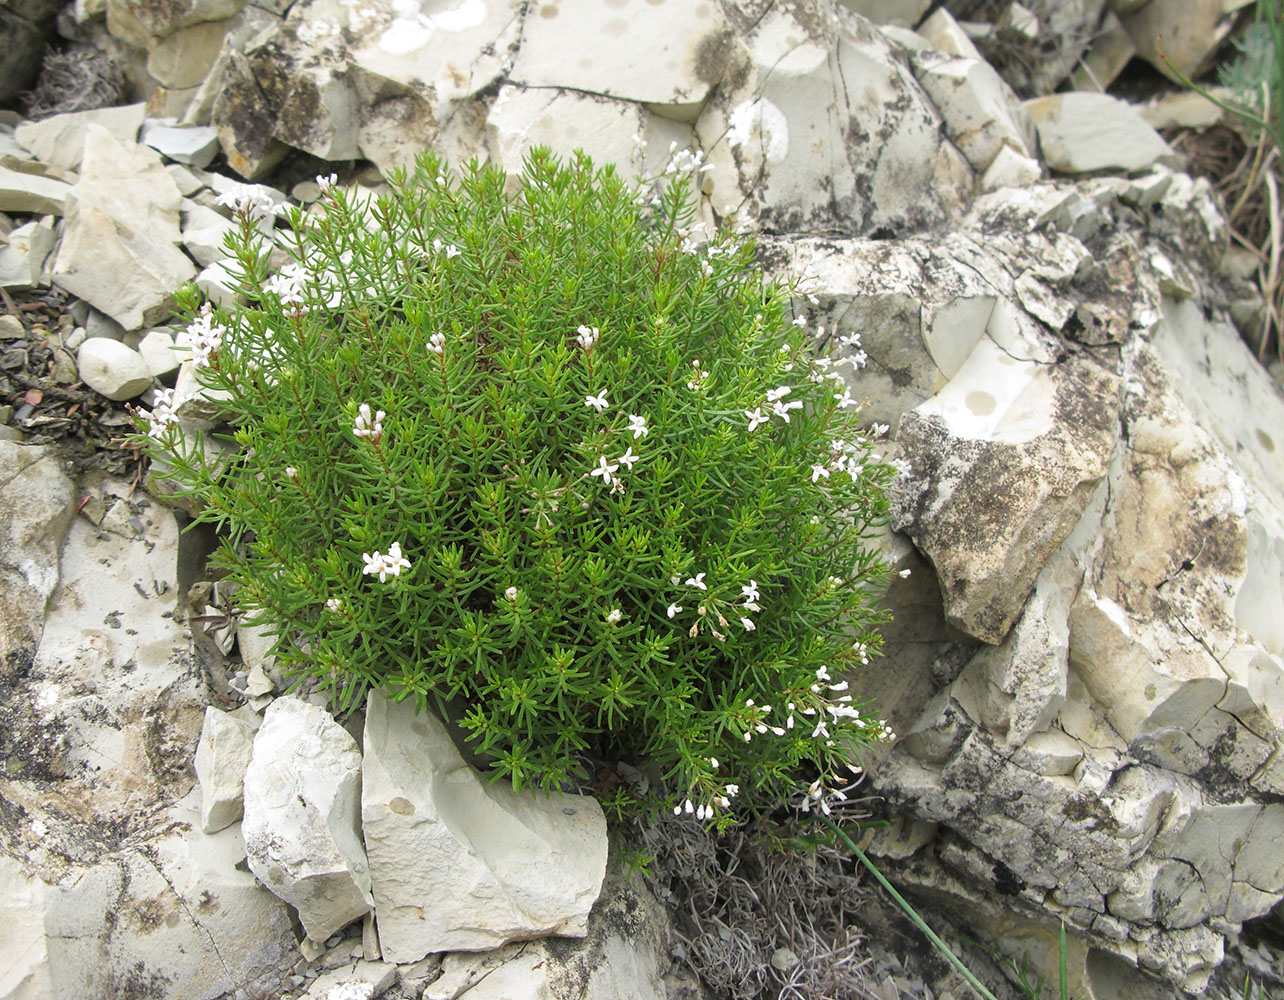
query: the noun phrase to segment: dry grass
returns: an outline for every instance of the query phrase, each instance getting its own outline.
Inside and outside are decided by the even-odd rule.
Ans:
[[[45,58],[41,75],[34,90],[27,98],[27,116],[38,121],[56,114],[105,108],[120,103],[125,85],[123,73],[107,53],[82,48],[59,52],[50,49]]]

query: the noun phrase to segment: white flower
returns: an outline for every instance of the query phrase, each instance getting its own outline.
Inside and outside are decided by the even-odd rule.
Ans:
[[[445,335],[441,332],[436,332],[428,339],[428,346],[429,350],[440,355],[444,354]]]
[[[328,175],[316,175],[315,181],[322,194],[328,192],[332,186],[336,184],[338,180],[337,174],[332,173]]]
[[[292,480],[296,479],[299,471],[294,467],[288,465],[284,470],[286,477]]]
[[[715,757],[710,757],[709,761],[711,768],[715,770],[719,768],[719,762]]]
[[[359,413],[355,420],[353,431],[354,436],[373,439],[377,441],[382,435],[381,421],[387,414],[380,409],[372,418],[370,404],[362,403],[359,407]]]
[[[153,399],[153,408],[149,416],[150,424],[148,432],[149,436],[158,439],[163,436],[166,430],[178,420],[172,408],[173,398],[173,389],[165,389],[155,393]]]
[[[859,405],[857,400],[851,396],[849,389],[845,388],[842,394],[834,394],[834,397],[838,402],[840,408],[853,408]]]
[[[813,483],[817,482],[822,477],[826,479],[830,478],[830,472],[825,466],[817,464],[811,466],[811,470],[812,474],[811,478]]]
[[[898,575],[900,578],[905,579],[909,578],[911,574],[911,569],[906,569],[899,572]]]
[[[373,553],[362,553],[362,559],[366,563],[362,571],[363,575],[370,575],[377,574],[381,583],[385,582],[388,575],[399,576],[401,569],[410,567],[410,562],[402,556],[399,542],[395,542],[390,546],[386,555],[377,551]]]
[[[631,470],[634,463],[638,460],[638,456],[633,454],[630,446],[626,451],[626,453],[618,458],[617,462],[624,464]]]
[[[614,473],[618,470],[618,464],[609,464],[605,456],[599,456],[599,464],[598,468],[591,470],[590,475],[595,477],[601,476],[604,484],[611,484]]]
[[[800,401],[793,401],[786,404],[783,400],[779,400],[772,404],[772,413],[782,418],[786,423],[790,423],[789,411],[795,409],[801,409],[804,404]]]
[[[452,258],[461,254],[460,250],[452,244],[446,244],[439,238],[435,238],[432,244],[433,250],[439,253],[444,251],[447,259]],[[440,177],[439,182],[445,183]]]
[[[622,612],[620,608],[614,609],[606,615],[606,622],[613,624],[618,623],[622,618]]]
[[[667,609],[667,614],[670,619],[674,618],[676,614],[682,611],[683,607],[678,605],[675,603],[671,603]]]
[[[515,601],[518,595],[518,589],[514,586],[509,586],[504,593],[506,598],[510,601]]]
[[[646,437],[649,433],[649,429],[646,424],[646,418],[639,415],[629,414],[629,426],[625,429],[632,431],[635,440],[641,437]]]
[[[230,207],[235,211],[240,212],[256,222],[273,217],[286,206],[274,203],[270,190],[260,185],[233,184],[231,188],[216,199],[216,204],[226,207]]]
[[[871,425],[870,433],[875,437],[881,437],[889,431],[889,425],[877,423]]]
[[[343,608],[343,603],[341,599],[332,597],[325,602],[325,607],[333,613],[340,613]]]
[[[582,325],[577,328],[577,340],[583,350],[587,353],[592,350],[600,336],[599,328]]]
[[[760,594],[758,590],[756,580],[751,578],[748,585],[742,585],[741,589],[743,597],[750,601],[756,601],[760,598]]]
[[[756,630],[756,625],[748,618],[743,617],[739,619],[741,624],[743,625],[746,631],[752,631]]]
[[[585,405],[592,407],[600,414],[609,404],[606,397],[607,393],[605,389],[595,396],[585,396]]]
[[[758,426],[768,423],[769,418],[762,413],[761,407],[758,407],[751,411],[749,410],[744,410],[745,416],[749,418],[748,429],[751,434]]]
[[[775,402],[791,392],[791,387],[782,385],[773,390],[769,390],[766,394],[766,398],[768,402]]]
[[[227,331],[224,327],[214,322],[211,305],[207,302],[203,306],[196,318],[176,337],[176,342],[191,349],[193,367],[200,367],[208,364],[213,353],[218,350]]]
[[[807,324],[807,320],[805,316],[801,315],[792,320],[792,325],[799,327],[805,327]]]
[[[688,586],[695,587],[703,591],[707,591],[707,587],[703,581],[706,574],[705,572],[700,572],[693,578],[689,578],[684,582]]]

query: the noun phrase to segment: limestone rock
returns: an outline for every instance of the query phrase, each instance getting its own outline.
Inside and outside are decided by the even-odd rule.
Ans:
[[[252,758],[244,780],[244,815],[242,826],[250,867],[265,886],[296,909],[310,939],[319,943],[371,909],[370,874],[360,832],[361,755],[354,740],[324,710],[290,695],[276,700],[269,706],[254,741]]]
[[[896,501],[894,521],[932,560],[941,581],[948,621],[984,642],[999,643],[1017,618],[1043,564],[1074,526],[1105,471],[1112,451],[1118,408],[1118,381],[1112,374],[1083,359],[1073,358],[1052,367],[1018,361],[984,339],[942,391],[903,417],[898,438],[904,457],[915,470],[915,485]]]
[[[152,385],[152,373],[147,363],[140,354],[117,341],[105,338],[89,338],[82,343],[77,356],[79,377],[91,388],[112,400],[125,400],[135,398]]]
[[[45,998],[158,994],[213,1000],[239,991],[264,990],[295,949],[287,908],[236,867],[242,855],[240,837],[234,829],[212,837],[189,833],[162,837],[107,854],[91,864],[78,866],[52,886],[28,877],[6,882],[8,899],[12,888],[25,908],[21,931],[29,946],[17,966],[6,965],[0,984],[20,987],[4,995]],[[179,822],[196,817],[179,809],[174,816]],[[0,855],[0,866],[11,864]]]
[[[1007,148],[1028,160],[1037,150],[1034,128],[1029,115],[1009,87],[987,62],[961,57],[945,57],[925,52],[914,59],[915,74],[943,117],[948,135],[978,172],[986,171],[1002,149]]]
[[[1037,182],[1042,177],[1042,165],[1036,157],[1024,156],[1009,146],[1005,146],[1000,149],[982,176],[980,188],[984,191],[994,191],[1002,188],[1027,187]]]
[[[492,161],[514,176],[521,172],[522,158],[534,145],[548,146],[554,154],[567,160],[576,149],[583,149],[598,164],[613,163],[626,172],[661,174],[666,164],[657,161],[674,142],[683,150],[696,145],[691,128],[665,119],[634,103],[565,90],[509,86],[502,88],[487,118],[487,131]],[[631,139],[634,134],[643,138],[647,146],[641,147]]]
[[[970,59],[984,63],[984,58],[971,40],[945,8],[940,7],[918,26],[917,31],[928,43],[935,50],[946,55]]]
[[[176,350],[173,336],[168,330],[149,330],[139,343],[138,350],[153,378],[162,379],[178,370],[183,359],[183,352]]]
[[[412,702],[393,703],[374,691],[368,699],[365,725],[362,812],[380,941],[386,961],[411,963],[434,951],[491,949],[508,942],[555,934],[583,937],[589,912],[600,891],[606,864],[605,820],[597,801],[582,796],[515,793],[509,785],[486,782],[465,763],[442,724],[428,713],[415,714]]]
[[[851,234],[887,233],[936,224],[961,208],[972,185],[971,170],[953,146],[940,138],[939,116],[885,36],[866,21],[840,9],[838,19],[801,22],[787,10],[775,6],[739,42],[738,53],[725,72],[734,85],[719,88],[697,119],[696,132],[712,170],[705,178],[712,204],[722,215],[750,218],[769,231],[823,230]]]
[[[1113,11],[1107,11],[1102,20],[1100,29],[1089,50],[1085,53],[1082,63],[1072,76],[1073,89],[1084,91],[1105,91],[1138,51],[1131,37]]]
[[[202,168],[207,167],[219,151],[218,135],[214,128],[207,126],[176,126],[173,119],[149,119],[143,125],[140,141],[160,153],[168,159]]]
[[[0,245],[0,287],[11,289],[24,289],[42,285],[45,262],[54,247],[56,237],[51,218],[27,223],[12,230]]]
[[[0,211],[36,214],[63,214],[70,186],[60,181],[19,171],[0,165]]]
[[[1135,172],[1147,170],[1162,159],[1171,159],[1172,149],[1141,117],[1137,110],[1116,98],[1102,93],[1071,92],[1031,100],[1024,103],[1037,128],[1042,155],[1050,169],[1068,173],[1085,173],[1107,169]]]
[[[147,49],[154,39],[164,38],[185,27],[204,22],[224,20],[236,14],[245,4],[245,0],[177,0],[173,2],[157,0],[106,0],[107,27],[111,34],[135,47]]]
[[[37,122],[26,122],[16,127],[15,136],[39,161],[66,171],[77,171],[80,167],[90,125],[104,129],[123,144],[133,144],[143,123],[146,105],[140,103],[129,105],[55,115]]]
[[[1150,0],[1144,6],[1122,18],[1123,25],[1136,47],[1137,55],[1171,78],[1177,79],[1160,56],[1160,51],[1171,59],[1176,68],[1193,80],[1201,75],[1209,57],[1220,45],[1229,30],[1229,24],[1219,31],[1223,13],[1223,0]]]
[[[554,7],[556,17],[528,16],[511,76],[513,81],[531,87],[556,86],[653,105],[669,116],[691,120],[736,55],[731,28],[717,4],[684,4],[661,6],[633,0],[614,6],[591,0],[565,0]],[[566,59],[567,50],[583,52],[582,59]]]
[[[556,996],[562,983],[575,982],[576,996],[588,1000],[664,1000],[671,995],[663,982],[670,963],[668,951],[670,934],[667,913],[638,878],[626,879],[617,865],[609,870],[601,895],[589,915],[586,936],[580,941],[544,940],[508,945],[483,954],[448,953],[443,959],[441,977],[428,985],[423,994],[424,1000],[452,1000],[462,994],[472,1000],[508,1000],[515,998]]]
[[[89,125],[86,135],[84,161],[79,182],[70,190],[63,239],[53,267],[54,282],[108,314],[128,330],[165,318],[171,306],[173,290],[193,275],[196,269],[179,249],[178,211],[181,197],[172,178],[162,168],[158,154],[143,146],[124,146],[102,127]],[[121,282],[120,274],[131,274],[130,282]]]
[[[4,647],[0,659],[0,677],[8,680],[31,664],[44,627],[46,606],[59,580],[59,553],[71,519],[74,486],[56,456],[48,448],[0,440],[0,468],[6,470],[0,492],[0,640]]]
[[[178,89],[197,87],[205,81],[218,56],[225,37],[233,22],[229,20],[199,22],[178,30],[149,46],[147,58],[147,72],[164,87]]]
[[[244,776],[251,759],[255,726],[211,706],[206,709],[205,720],[195,758],[195,769],[201,789],[201,829],[207,834],[215,833],[240,820],[243,813],[243,792]]]
[[[185,202],[182,211],[182,244],[203,269],[228,256],[223,243],[227,234],[236,230],[235,223],[213,209],[193,202]]]
[[[916,26],[931,5],[931,0],[837,0],[841,5],[881,26],[888,25],[910,28]]]

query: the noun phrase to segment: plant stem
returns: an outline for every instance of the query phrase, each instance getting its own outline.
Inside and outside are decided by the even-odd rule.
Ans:
[[[822,816],[822,820],[854,853],[858,859],[875,877],[883,887],[945,957],[957,968],[972,987],[986,1000],[998,1000],[995,996],[988,990],[950,949],[939,936],[935,934],[922,918],[877,868],[867,856],[832,819]]]

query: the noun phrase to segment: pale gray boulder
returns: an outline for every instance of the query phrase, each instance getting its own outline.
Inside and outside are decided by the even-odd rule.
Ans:
[[[352,737],[324,710],[291,695],[275,700],[264,713],[264,720],[255,737],[252,757],[244,779],[244,813],[242,828],[250,868],[266,887],[295,908],[311,941],[320,942],[371,910],[370,873],[361,834],[361,753]]]
[[[104,129],[123,144],[134,144],[144,120],[145,104],[137,104],[60,114],[35,122],[23,122],[15,128],[15,138],[39,161],[65,171],[76,171],[80,169],[87,135],[91,125]]]
[[[95,337],[84,340],[77,353],[78,374],[83,382],[100,394],[117,401],[135,398],[152,385],[152,372],[142,355],[116,340]]]
[[[172,306],[174,290],[197,272],[194,266],[178,247],[180,192],[162,166],[158,154],[146,147],[124,144],[98,125],[87,127],[80,181],[70,190],[62,242],[51,272],[56,283],[109,315],[128,330],[166,318]],[[120,281],[121,274],[132,275],[129,282]]]
[[[554,935],[584,937],[590,909],[602,888],[607,851],[605,820],[600,805],[589,796],[515,792],[509,784],[486,781],[464,761],[441,722],[427,712],[416,715],[412,702],[395,703],[372,691],[366,709],[362,796],[362,815],[380,944],[386,961],[412,963],[435,951],[492,949],[511,941]]]
[[[194,765],[201,791],[200,816],[202,832],[213,834],[240,820],[243,814],[244,777],[252,756],[255,725],[211,706],[206,709],[204,722],[194,761]]]
[[[1171,148],[1142,118],[1138,110],[1115,97],[1103,93],[1071,92],[1032,99],[1023,104],[1037,128],[1042,156],[1050,169],[1071,174],[1108,170],[1139,172],[1149,169],[1159,162],[1172,163],[1174,158]]]

